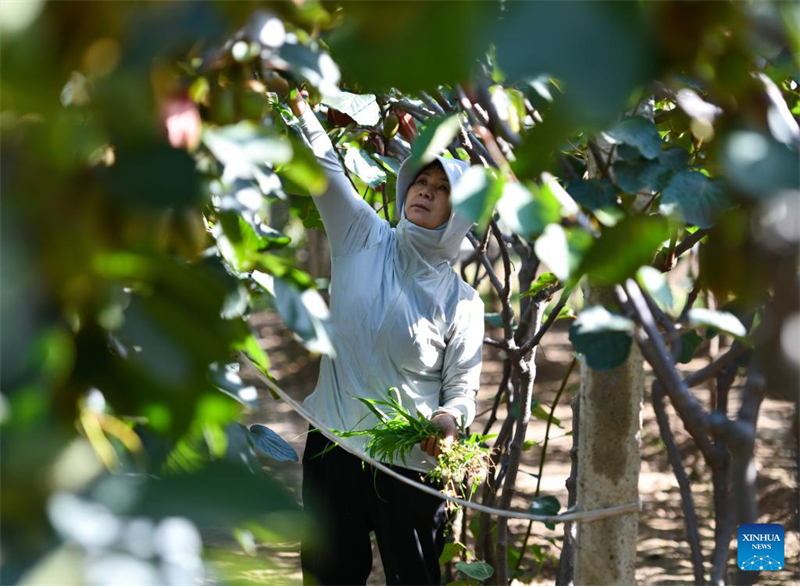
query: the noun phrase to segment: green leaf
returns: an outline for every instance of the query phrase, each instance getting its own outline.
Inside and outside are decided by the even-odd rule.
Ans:
[[[457,134],[460,127],[460,121],[458,113],[448,116],[432,120],[421,132],[412,145],[411,160],[410,165],[414,168],[418,168],[431,162],[445,149],[452,143]]]
[[[663,167],[670,170],[675,171],[681,170],[687,166],[691,154],[685,149],[678,147],[672,147],[663,150],[660,152],[659,159]]]
[[[523,451],[527,451],[533,447],[534,447],[540,443],[534,440],[525,440],[523,444],[522,449]]]
[[[341,75],[338,67],[328,54],[317,51],[311,47],[298,43],[285,42],[279,49],[280,57],[290,64],[292,73],[304,79],[311,85],[319,90],[323,97],[328,97],[339,94],[338,85]]]
[[[371,158],[362,150],[352,145],[348,145],[344,159],[345,166],[361,180],[375,190],[382,184],[386,182],[387,178],[385,171]]]
[[[535,418],[542,421],[547,422],[550,418],[550,413],[544,409],[538,401],[534,399],[531,410],[531,415]],[[552,421],[556,426],[561,427],[559,418],[553,416]]]
[[[653,122],[645,118],[638,116],[632,116],[622,120],[606,133],[614,142],[627,144],[637,149],[646,159],[654,159],[659,156],[661,149],[661,138]]]
[[[397,176],[401,165],[400,161],[393,157],[384,156],[376,153],[371,155],[373,159],[377,160],[384,168],[385,170],[389,171],[392,175]]]
[[[442,553],[439,558],[439,564],[442,565],[446,564],[451,561],[458,556],[461,552],[466,550],[462,544],[454,542],[447,542],[444,546]]]
[[[559,282],[558,278],[552,273],[542,273],[531,286],[529,290],[521,295],[522,297],[534,295],[540,291],[544,290],[546,288],[555,287]]]
[[[196,170],[196,162],[186,151],[158,143],[152,144],[145,143],[141,145],[120,145],[115,151],[115,164],[106,170],[110,183],[106,188],[108,194],[120,199],[126,204],[139,207],[143,205],[147,205],[158,208],[178,208],[196,206],[204,199],[199,176]],[[64,148],[74,149],[75,145],[71,144]]]
[[[650,266],[641,266],[637,273],[637,280],[642,287],[650,294],[662,310],[667,312],[671,311],[673,303],[673,296],[667,280],[662,272],[655,268]]]
[[[548,516],[557,515],[560,509],[560,503],[556,497],[550,495],[533,499],[530,509],[530,513],[536,515]],[[550,529],[554,529],[554,524],[548,522],[544,524]]]
[[[286,194],[308,196],[315,196],[324,194],[328,185],[327,177],[319,163],[309,149],[299,144],[296,140],[292,140],[294,154],[291,161],[275,169],[283,181],[283,188]]]
[[[277,311],[286,325],[300,337],[304,344],[310,351],[335,356],[335,352],[329,332],[330,313],[325,301],[315,289],[308,289],[301,291],[284,279],[275,278],[275,303]]]
[[[223,176],[246,179],[253,178],[253,167],[266,162],[275,165],[286,164],[291,160],[293,152],[291,143],[285,138],[272,134],[266,126],[247,121],[243,121],[235,125],[219,127],[207,127],[203,134],[203,141],[218,161],[225,166],[226,170]]]
[[[612,285],[634,275],[639,267],[650,263],[656,250],[669,236],[668,226],[665,219],[657,217],[631,216],[624,219],[612,227],[605,228],[600,236],[584,257],[579,272],[587,274],[595,282],[602,285]]]
[[[341,91],[338,95],[325,97],[321,102],[332,108],[350,116],[356,123],[362,126],[375,126],[380,120],[381,115],[380,108],[376,100],[376,96],[372,94],[361,95],[343,91]]]
[[[486,580],[494,574],[494,568],[486,562],[478,561],[474,562],[456,562],[456,569],[462,572],[471,578],[482,581]]]
[[[337,26],[329,40],[331,51],[349,79],[358,81],[360,87],[368,91],[386,91],[390,88],[396,88],[405,93],[414,93],[422,89],[431,89],[443,84],[455,84],[468,78],[470,69],[477,59],[484,59],[485,43],[476,38],[474,42],[464,43],[464,39],[470,38],[484,30],[494,8],[490,3],[450,3],[446,5],[423,2],[353,2],[346,5],[347,13],[341,26]]]
[[[262,253],[269,250],[286,246],[292,239],[264,224],[258,224],[258,231],[241,217],[237,214],[222,212],[217,212],[218,222],[212,228],[220,253],[233,269],[240,273],[251,271],[261,259]]]
[[[576,351],[585,355],[587,363],[591,368],[601,371],[614,369],[624,363],[628,356],[632,341],[630,334],[633,330],[634,326],[633,322],[627,318],[610,312],[601,306],[594,306],[582,311],[570,327],[569,337]]]
[[[703,338],[693,331],[689,331],[681,335],[681,352],[679,358],[679,362],[683,364],[690,363],[697,348],[702,342]]]
[[[557,199],[548,186],[529,185],[530,191],[520,183],[514,182],[509,182],[504,185],[502,196],[497,203],[496,207],[502,221],[515,233],[530,238],[541,234],[549,224],[560,221],[560,205]]]
[[[212,382],[220,391],[233,398],[242,404],[252,409],[257,408],[257,391],[254,386],[245,384],[239,375],[239,362],[227,363],[229,364],[214,363],[210,365],[210,378]]]
[[[723,311],[715,311],[703,308],[694,308],[689,311],[688,317],[689,325],[694,328],[709,327],[738,338],[743,338],[748,334],[745,328],[737,316],[731,313]]]
[[[717,215],[721,212],[732,207],[732,203],[726,192],[725,188],[720,180],[711,180],[700,172],[691,170],[684,170],[674,174],[663,192],[660,205],[660,211],[665,214],[676,214],[684,219],[687,223],[695,225],[701,228],[708,228],[712,226]]]
[[[481,225],[485,224],[491,215],[495,205],[503,192],[503,181],[494,178],[483,167],[473,166],[466,170],[453,188],[450,197],[451,204],[458,213],[468,219]]]
[[[566,186],[566,190],[575,201],[586,208],[593,211],[601,208],[617,206],[617,195],[616,190],[608,179],[591,179],[589,180],[573,180],[568,182]]]
[[[537,256],[552,272],[560,280],[567,280],[570,275],[570,254],[567,234],[564,229],[559,224],[551,223],[546,226],[542,233],[536,240],[534,244],[534,250]]]
[[[721,168],[726,177],[745,195],[751,198],[769,197],[785,190],[797,190],[800,173],[800,162],[798,161],[797,150],[780,143],[765,133],[751,130],[740,130],[733,132],[724,139],[721,150]]]
[[[261,255],[257,266],[274,277],[282,279],[290,283],[297,288],[302,290],[314,287],[315,284],[313,278],[307,273],[297,268],[288,261],[281,258],[275,255],[269,254],[265,255]]]
[[[614,164],[614,171],[617,185],[626,192],[632,194],[648,188],[656,192],[662,192],[674,173],[686,168],[690,154],[685,149],[678,147],[661,150],[658,160],[649,160],[641,158],[637,150],[634,158],[619,161]]]
[[[106,504],[114,510],[119,510],[121,503],[114,495],[127,494],[139,495],[138,499],[128,505],[127,514],[158,519],[176,516],[185,517],[200,525],[215,524],[231,525],[248,520],[263,519],[266,514],[277,512],[300,514],[296,501],[275,481],[264,475],[255,475],[241,465],[221,460],[212,462],[194,473],[172,475],[162,479],[149,479],[143,490],[137,492],[131,485],[131,481],[120,476],[111,478],[101,486],[96,486],[95,495],[101,498],[106,495],[110,500]]]
[[[281,436],[271,429],[265,426],[256,423],[249,428],[249,435],[252,442],[259,452],[272,459],[281,462],[289,461],[294,462],[298,462],[298,456],[296,452]]]

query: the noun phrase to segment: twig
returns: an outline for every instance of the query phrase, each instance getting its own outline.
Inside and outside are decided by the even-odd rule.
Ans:
[[[680,451],[674,439],[664,405],[665,393],[661,384],[657,379],[652,386],[652,398],[653,406],[662,439],[665,445],[669,462],[672,468],[680,489],[687,537],[690,546],[691,558],[694,570],[694,578],[696,585],[705,583],[704,572],[704,562],[700,542],[696,512],[689,479],[683,466]]]
[[[388,205],[388,199],[386,193],[386,183],[384,183],[379,187],[382,195],[383,205],[383,210],[386,221],[391,223],[391,220],[389,216]]]
[[[708,229],[698,229],[675,246],[675,257],[677,258],[690,249],[705,236],[711,231]]]
[[[486,424],[482,435],[488,435],[489,431],[496,420],[497,412],[501,401],[504,394],[507,393],[509,380],[511,375],[511,366],[510,361],[507,357],[504,361],[503,372],[503,377],[497,391],[491,410],[490,416]]]
[[[488,337],[484,337],[483,343],[490,346],[502,349],[508,349],[508,342],[505,340],[497,340],[493,338]]]
[[[699,281],[695,281],[694,285],[692,289],[689,293],[686,300],[685,304],[677,321],[677,323],[681,324],[685,323],[688,318],[688,314],[697,298],[700,292],[700,288]]]
[[[386,96],[382,97],[390,104],[395,106],[401,110],[410,114],[419,120],[423,121],[436,115],[435,111],[432,111],[422,106],[416,105],[405,99],[399,99]]]
[[[510,302],[511,291],[509,284],[507,290],[503,283],[499,279],[485,252],[481,250],[480,245],[472,234],[467,233],[467,237],[475,249],[479,257],[486,270],[491,283],[496,290],[501,300],[504,331],[504,335],[509,344],[509,351],[516,347],[516,345],[513,340],[513,331],[512,327],[514,312]],[[507,260],[507,251],[505,251],[504,263],[508,262],[507,267],[507,279],[510,279],[510,261]],[[502,241],[502,237],[497,239],[501,246],[501,251],[505,249]]]
[[[577,362],[574,357],[563,379],[553,403],[547,421],[543,443],[540,456],[537,481],[534,499],[538,498],[540,493],[541,479],[543,475],[543,469],[546,457],[549,439],[549,434],[553,419],[555,410],[566,387],[569,378]],[[531,520],[528,525],[526,532],[514,570],[519,570],[525,553],[532,529],[533,523]]]
[[[424,91],[420,91],[419,94],[425,104],[433,111],[439,116],[445,116],[445,111],[440,104]]]
[[[516,427],[513,440],[509,449],[509,461],[502,493],[500,505],[500,509],[509,509],[516,490],[515,485],[527,429],[531,414],[531,406],[533,394],[533,389],[536,373],[535,350],[529,360],[520,363],[520,394],[518,404]],[[499,518],[497,522],[497,541],[495,565],[497,583],[503,586],[508,585],[507,534],[507,519]],[[545,302],[539,302],[534,322],[537,331],[541,325]]]
[[[616,291],[620,305],[629,309],[632,316],[643,331],[636,331],[634,337],[644,356],[650,364],[684,423],[686,429],[694,439],[703,454],[709,462],[714,461],[715,451],[708,437],[708,414],[690,392],[671,362],[670,356],[658,331],[644,297],[644,293],[635,282],[629,279],[624,287],[617,286]]]
[[[715,542],[712,558],[711,585],[722,586],[727,582],[727,564],[729,556],[731,535],[733,531],[733,517],[729,494],[730,458],[727,449],[724,445],[724,438],[715,434],[714,443],[722,454],[719,464],[712,469],[712,480],[714,500],[715,524]],[[727,418],[728,397],[730,389],[736,377],[737,369],[735,363],[730,363],[719,371],[716,378],[717,398],[714,408],[714,415],[721,420]]]
[[[573,414],[572,421],[573,432],[572,437],[572,446],[570,450],[570,472],[565,484],[568,494],[568,508],[574,507],[577,501],[578,452],[580,421],[580,395],[576,394],[570,402]],[[575,524],[565,523],[563,530],[564,539],[561,554],[559,559],[558,574],[556,580],[556,586],[572,586],[574,579],[575,549],[576,529]]]
[[[542,338],[556,321],[561,311],[566,304],[569,297],[572,291],[571,289],[565,289],[556,305],[551,311],[543,325],[539,329],[534,336],[533,336],[518,349],[519,354],[524,356],[529,351],[540,343]]]
[[[749,349],[738,341],[736,341],[727,352],[720,356],[707,366],[693,373],[685,378],[686,386],[690,388],[701,384],[729,366],[746,352]]]

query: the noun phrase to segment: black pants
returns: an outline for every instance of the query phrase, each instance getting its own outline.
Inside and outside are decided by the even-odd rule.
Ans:
[[[365,584],[372,566],[370,531],[375,531],[387,584],[440,584],[440,569],[438,559],[443,549],[446,518],[445,502],[405,484],[367,465],[362,466],[362,461],[337,446],[322,456],[317,455],[332,444],[321,434],[313,430],[308,434],[303,460],[303,498],[305,509],[312,516],[313,526],[301,543],[301,560],[304,584],[348,585]],[[417,481],[423,481],[422,473],[394,466],[394,470]],[[428,486],[440,488],[427,481]]]

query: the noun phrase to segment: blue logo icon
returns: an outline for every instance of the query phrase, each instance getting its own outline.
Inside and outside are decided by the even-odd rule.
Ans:
[[[784,549],[784,528],[778,524],[743,524],[738,527],[738,548],[737,563],[739,568],[743,570],[762,571],[775,571],[783,569],[785,564]]]

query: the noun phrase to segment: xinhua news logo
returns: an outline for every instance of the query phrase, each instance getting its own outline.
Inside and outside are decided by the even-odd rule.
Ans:
[[[756,571],[777,571],[783,569],[785,564],[784,549],[784,528],[778,524],[743,524],[738,527],[738,549],[737,562],[740,569]]]

